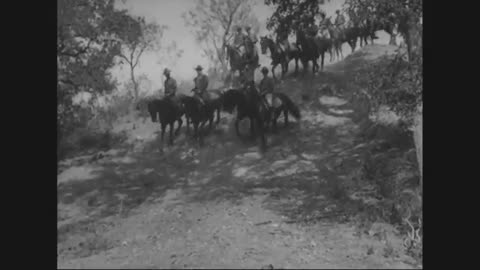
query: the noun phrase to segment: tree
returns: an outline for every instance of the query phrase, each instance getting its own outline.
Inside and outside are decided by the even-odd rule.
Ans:
[[[118,55],[128,64],[130,71],[130,76],[132,83],[133,91],[135,100],[137,100],[139,95],[139,86],[135,74],[135,68],[138,66],[140,58],[145,51],[156,51],[161,48],[160,39],[162,38],[164,31],[168,28],[165,26],[161,26],[155,23],[146,23],[144,18],[139,17],[132,21],[129,22],[126,28],[123,29],[125,42],[122,45],[122,52]]]
[[[186,25],[192,28],[196,39],[199,43],[203,45],[203,50],[204,54],[217,70],[225,71],[228,69],[225,56],[224,46],[229,42],[233,35],[232,27],[237,26],[243,27],[251,24],[253,33],[258,33],[259,27],[259,21],[253,14],[252,6],[255,3],[251,0],[197,0],[195,7],[191,10],[183,14],[183,17]]]
[[[385,29],[391,35],[393,35],[393,28],[397,28],[400,35],[402,35],[407,45],[407,49],[409,58],[413,57],[412,52],[414,45],[418,40],[418,31],[421,31],[421,26],[420,22],[422,17],[423,9],[423,0],[397,0],[393,1],[389,0],[350,0],[346,2],[344,10],[353,15],[360,21],[364,21],[368,19],[379,25],[383,25]],[[393,44],[393,37],[389,43]]]
[[[283,33],[288,35],[297,29],[300,20],[305,22],[312,23],[315,21],[315,16],[321,12],[320,6],[325,3],[325,0],[265,0],[266,5],[277,7],[267,22],[267,30],[273,30],[276,34]]]
[[[115,10],[114,5],[114,0],[93,1],[85,0],[58,0],[57,5],[57,72],[58,79],[57,86],[57,132],[59,141],[65,133],[75,126],[78,112],[78,108],[72,103],[72,97],[83,90],[94,95],[112,91],[117,83],[112,78],[109,71],[115,64],[114,58],[120,54],[121,43],[125,37],[123,29],[133,20],[125,11]],[[138,35],[131,35],[130,39],[138,38]]]

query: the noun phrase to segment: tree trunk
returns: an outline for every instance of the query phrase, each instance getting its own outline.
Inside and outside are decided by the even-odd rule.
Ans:
[[[423,190],[423,133],[423,104],[420,104],[417,109],[417,112],[414,118],[414,122],[413,133],[416,150],[417,158],[420,174],[420,189]]]
[[[135,79],[134,70],[134,66],[131,65],[130,67],[131,75],[131,79],[134,87],[133,92],[134,90],[134,96],[136,102],[138,99],[138,87],[137,83]]]

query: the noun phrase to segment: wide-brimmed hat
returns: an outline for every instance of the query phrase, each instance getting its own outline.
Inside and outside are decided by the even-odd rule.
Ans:
[[[166,68],[165,68],[163,72],[163,74],[168,74],[172,71],[170,69]]]
[[[262,73],[268,73],[269,72],[268,68],[264,66],[261,70]]]
[[[195,67],[195,70],[199,71],[197,70],[203,70],[203,67],[201,65],[197,65],[199,66]]]

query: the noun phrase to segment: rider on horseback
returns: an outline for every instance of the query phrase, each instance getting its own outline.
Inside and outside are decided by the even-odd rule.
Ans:
[[[245,47],[247,50],[246,56],[247,60],[253,61],[255,56],[256,56],[256,49],[255,45],[258,41],[258,40],[255,34],[250,32],[251,28],[251,26],[247,26],[245,29],[247,34],[245,36]]]
[[[165,82],[164,83],[164,97],[165,99],[169,99],[175,106],[180,107],[180,102],[176,96],[177,85],[176,80],[171,77],[170,75],[171,71],[167,68],[165,68],[163,73],[166,78]]]
[[[197,77],[194,78],[195,87],[191,90],[194,92],[194,97],[195,97],[199,100],[202,105],[205,105],[205,95],[207,94],[206,90],[208,86],[209,81],[207,75],[203,74],[202,71],[203,70],[202,66],[198,65],[195,69],[197,72]]]
[[[234,37],[233,43],[233,47],[240,52],[240,55],[242,55],[242,51],[240,49],[241,47],[245,47],[245,36],[242,32],[242,29],[243,28],[239,27],[237,28],[237,32]]]
[[[344,25],[346,21],[346,20],[343,14],[340,13],[340,10],[336,10],[337,17],[336,18],[334,23],[336,27],[340,30],[342,30],[344,29]]]
[[[276,38],[279,45],[278,47],[279,53],[287,53],[288,49],[289,49],[288,34],[286,29],[282,31],[279,31]]]
[[[320,15],[320,20],[319,24],[318,29],[320,32],[320,36],[325,37],[327,37],[328,33],[327,29],[327,25],[326,14],[323,12],[321,12]]]

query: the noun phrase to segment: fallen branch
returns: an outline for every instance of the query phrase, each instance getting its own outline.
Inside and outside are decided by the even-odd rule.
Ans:
[[[288,224],[295,223],[301,221],[305,222],[314,221],[321,219],[335,217],[349,214],[348,212],[340,211],[336,211],[338,212],[333,212],[329,214],[320,216],[317,216],[309,218],[305,218],[297,220],[288,220],[284,222]]]

